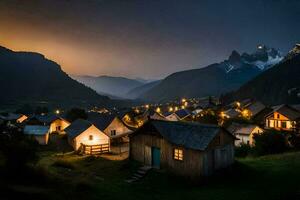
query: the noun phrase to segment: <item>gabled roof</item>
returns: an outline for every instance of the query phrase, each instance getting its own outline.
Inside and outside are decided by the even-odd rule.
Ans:
[[[26,125],[24,129],[24,134],[31,135],[46,135],[49,131],[49,126],[45,126],[33,125]]]
[[[259,126],[257,126],[252,124],[244,124],[232,123],[227,129],[228,131],[234,135],[239,134],[250,135],[255,128]]]
[[[231,118],[233,118],[239,116],[240,112],[236,111],[237,110],[230,108],[232,109],[229,109],[225,111],[224,110],[224,114],[225,114]]]
[[[0,117],[4,120],[8,120],[8,121],[12,120],[16,120],[23,116],[23,114],[8,113],[8,115],[6,116],[2,116]]]
[[[175,114],[181,119],[185,118],[191,115],[189,111],[185,109],[182,109],[175,112]]]
[[[76,137],[89,128],[93,125],[93,124],[86,120],[80,119],[78,119],[75,121],[69,126],[65,129],[66,134],[67,132],[68,137],[70,137],[72,139]]]
[[[253,103],[245,107],[245,108],[251,112],[252,116],[255,116],[256,115],[265,109],[266,107],[265,105],[258,101],[257,101]]]
[[[268,115],[269,116],[271,114],[275,112],[277,112],[290,119],[291,120],[295,120],[300,118],[300,112],[296,109],[288,105],[283,104],[285,105],[274,106],[273,108],[273,112]]]
[[[164,112],[166,113],[161,114],[165,117],[169,116],[173,114],[172,112]]]
[[[156,120],[151,120],[142,127],[150,125],[155,128],[156,131],[165,139],[171,143],[177,145],[196,150],[201,150],[201,151],[205,150],[218,133],[223,129],[214,125],[206,125],[197,123],[185,122],[176,122]],[[135,133],[138,133],[141,128]]]
[[[47,124],[49,124],[58,119],[65,120],[66,122],[66,120],[59,116],[53,114],[50,114],[46,115],[34,115],[31,117],[29,118],[31,119],[35,119],[39,121],[40,122]]]
[[[93,124],[99,129],[102,131],[104,131],[112,122],[117,116],[109,114],[104,114],[92,112],[88,114],[88,118],[87,120]]]

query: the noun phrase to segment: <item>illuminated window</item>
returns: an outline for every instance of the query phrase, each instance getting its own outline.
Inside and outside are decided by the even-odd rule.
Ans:
[[[116,130],[111,130],[111,136],[115,136],[116,134]]]
[[[177,160],[183,161],[183,150],[181,149],[176,149],[175,147],[174,152],[174,159]]]
[[[93,140],[93,135],[89,135],[89,140]]]

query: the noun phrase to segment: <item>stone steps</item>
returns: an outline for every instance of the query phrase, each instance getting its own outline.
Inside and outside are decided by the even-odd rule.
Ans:
[[[140,180],[146,176],[148,172],[153,168],[148,166],[142,166],[144,167],[140,167],[129,179],[125,180],[125,182],[130,183],[136,182]]]

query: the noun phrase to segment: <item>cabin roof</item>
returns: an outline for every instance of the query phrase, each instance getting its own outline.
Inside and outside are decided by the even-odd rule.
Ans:
[[[225,111],[223,112],[231,118],[237,117],[240,113],[234,109],[231,108]]]
[[[189,111],[185,109],[182,109],[175,112],[175,114],[181,119],[182,119],[190,115],[190,112]]]
[[[96,127],[102,131],[104,131],[112,122],[116,117],[115,115],[108,114],[104,114],[92,112],[88,114],[88,118],[87,120],[94,124]]]
[[[259,126],[257,126],[252,124],[244,124],[232,123],[227,129],[228,131],[234,135],[239,134],[250,135],[255,128]]]
[[[93,124],[86,120],[80,119],[78,119],[75,121],[69,126],[65,129],[65,131],[70,138],[72,139],[76,137],[89,128],[93,125]]]
[[[161,136],[171,143],[191,149],[198,150],[205,150],[218,133],[220,132],[221,128],[217,126],[213,125],[206,125],[198,123],[183,122],[179,122],[156,120],[152,120],[148,122],[157,130],[157,131]]]
[[[256,115],[265,109],[266,107],[265,105],[258,101],[257,101],[253,103],[245,107],[245,108],[251,112],[253,117],[254,116]]]
[[[44,123],[49,124],[58,119],[65,120],[66,122],[66,120],[59,116],[53,114],[49,114],[47,115],[34,115],[29,119],[34,119],[34,118],[36,119],[40,122]]]
[[[290,106],[286,105],[278,105],[280,106],[275,106],[273,107],[273,111],[272,113],[277,112],[290,119],[291,120],[295,120],[300,118],[300,112],[296,109]],[[270,114],[268,116],[271,114],[270,112]]]
[[[24,134],[31,135],[46,135],[49,131],[49,126],[32,125],[26,125],[24,128]]]
[[[6,116],[0,116],[3,120],[16,120],[23,116],[23,114],[8,113],[8,115]]]

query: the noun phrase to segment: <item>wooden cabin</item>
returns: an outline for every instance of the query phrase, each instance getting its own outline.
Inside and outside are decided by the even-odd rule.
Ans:
[[[40,145],[46,145],[48,144],[49,136],[49,126],[31,125],[26,125],[24,128],[24,134],[34,138]]]
[[[110,148],[110,140],[108,136],[91,123],[88,121],[80,119],[79,119],[75,121],[70,125],[70,126],[65,129],[66,134],[67,132],[68,140],[69,144],[73,147],[75,151],[80,151],[84,154],[96,154],[105,153],[109,152]]]
[[[256,145],[255,144],[255,142],[253,138],[254,134],[260,134],[264,132],[264,130],[258,126],[256,125],[248,124],[244,124],[232,123],[227,129],[230,133],[234,135],[238,140],[235,141],[235,146],[240,146],[243,144],[248,144],[252,146]]]
[[[114,142],[118,142],[127,141],[128,143],[128,135],[132,133],[132,132],[124,123],[118,116],[109,114],[91,113],[89,113],[88,117],[88,121],[89,121],[100,130],[106,134],[110,139],[111,143]]]
[[[267,129],[271,129],[287,131],[294,131],[299,132],[300,128],[299,129],[300,121],[300,111],[288,105],[279,105],[281,106],[277,106],[273,107],[273,111],[266,116],[265,119],[265,128]]]
[[[175,174],[186,177],[194,178],[211,175],[217,170],[230,166],[234,161],[234,143],[235,137],[224,129],[217,126],[209,125],[205,125],[197,123],[163,121],[155,120],[150,120],[130,136],[130,158],[138,161],[146,165],[156,168],[166,169]]]

